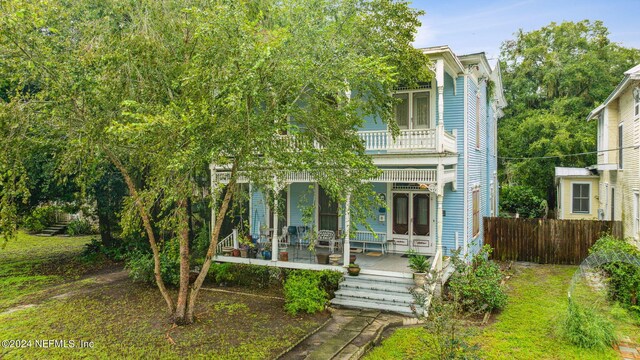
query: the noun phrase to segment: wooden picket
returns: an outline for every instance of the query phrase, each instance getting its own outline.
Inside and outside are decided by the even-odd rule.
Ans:
[[[610,233],[617,237],[622,237],[622,223],[618,221],[574,220],[497,218],[499,217],[484,218],[484,243],[489,245],[493,248],[492,259],[524,261],[546,264],[580,264],[588,255],[588,250],[602,234]]]

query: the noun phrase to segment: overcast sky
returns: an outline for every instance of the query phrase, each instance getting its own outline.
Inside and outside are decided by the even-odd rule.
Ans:
[[[552,22],[588,20],[601,20],[610,32],[610,39],[627,47],[640,48],[640,0],[608,0],[604,1],[584,0],[580,1],[572,0],[474,0],[413,0],[413,7],[426,11],[426,15],[421,18],[422,26],[419,30],[414,46],[424,47],[448,44],[457,55],[484,51],[489,59],[496,59],[499,54],[500,45],[505,40],[514,38],[513,34],[521,28],[525,31],[535,30]]]

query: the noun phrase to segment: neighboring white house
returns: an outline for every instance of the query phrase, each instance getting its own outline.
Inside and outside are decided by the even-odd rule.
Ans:
[[[555,167],[555,183],[557,191],[557,218],[569,220],[593,220],[602,218],[602,214],[599,214],[600,205],[599,198],[599,177],[597,171],[581,168]]]
[[[597,170],[600,176],[599,197],[604,220],[622,220],[624,236],[634,240],[640,246],[640,64],[625,72],[622,81],[605,101],[605,102],[590,113],[587,120],[595,119],[598,121],[597,132],[598,160],[593,168]]]

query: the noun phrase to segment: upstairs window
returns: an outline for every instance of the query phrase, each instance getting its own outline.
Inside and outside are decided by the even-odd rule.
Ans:
[[[639,235],[640,229],[640,195],[639,191],[634,193],[633,204],[633,235],[637,240]]]
[[[401,130],[418,129],[428,129],[433,127],[432,115],[431,92],[423,90],[418,90],[416,91],[412,91],[397,93],[393,96],[400,101],[395,106],[395,119],[398,125]]]
[[[574,183],[572,186],[572,213],[585,214],[590,214],[590,183]]]

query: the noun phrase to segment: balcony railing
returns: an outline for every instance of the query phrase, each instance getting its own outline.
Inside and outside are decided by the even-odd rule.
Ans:
[[[423,129],[401,130],[394,140],[391,132],[386,130],[372,131],[361,131],[357,133],[363,141],[365,145],[366,150],[370,151],[403,152],[437,152],[435,153],[449,152],[453,153],[457,152],[456,145],[456,137],[455,133],[449,133],[440,128],[433,129]]]

